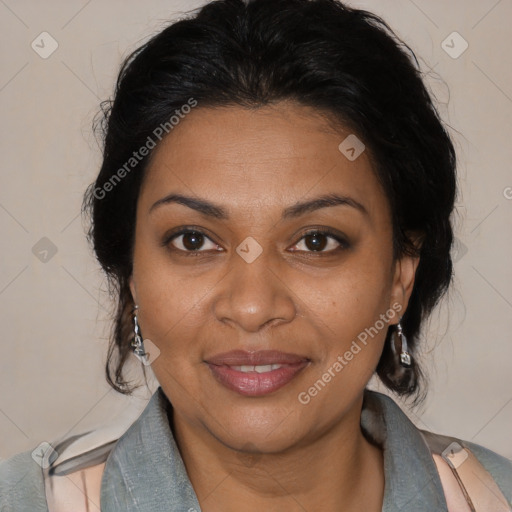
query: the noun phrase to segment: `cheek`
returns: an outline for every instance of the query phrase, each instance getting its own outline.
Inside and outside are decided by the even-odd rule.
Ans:
[[[136,246],[134,255],[133,276],[136,285],[137,299],[139,306],[139,313],[141,329],[145,337],[152,339],[155,343],[160,344],[166,332],[172,330],[180,315],[180,308],[186,298],[174,281],[164,260],[159,254],[160,250],[153,248],[140,237]]]
[[[358,255],[354,255],[350,262],[336,270],[331,270],[328,276],[318,280],[310,277],[300,280],[300,286],[297,290],[297,296],[305,298],[304,302],[311,313],[312,319],[317,318],[330,327],[333,334],[340,334],[343,340],[355,336],[363,329],[372,325],[378,316],[386,310],[389,306],[391,275],[386,270],[386,265],[376,260],[366,260]]]
[[[337,400],[338,393],[342,393],[344,388],[353,389],[364,387],[374,371],[380,357],[392,315],[390,308],[390,275],[387,271],[387,263],[373,259],[369,261],[361,257],[335,273],[328,279],[317,285],[313,294],[311,291],[313,283],[305,283],[310,290],[308,302],[310,322],[316,325],[316,329],[324,349],[321,360],[314,374],[311,385],[321,380],[318,387],[327,382],[331,392],[322,392],[323,400]]]
[[[352,290],[350,294],[341,299],[339,306],[330,310],[328,315],[324,314],[319,325],[321,340],[325,350],[320,361],[314,366],[313,371],[297,395],[298,402],[306,407],[304,412],[308,417],[325,418],[325,410],[336,411],[348,407],[351,402],[367,384],[374,372],[380,358],[388,329],[388,322],[391,317],[388,306],[383,296],[370,291],[364,293],[358,288],[359,294]]]
[[[139,306],[139,321],[143,337],[149,339],[159,347],[163,360],[170,364],[179,357],[182,361],[184,356],[190,356],[191,361],[197,358],[202,331],[206,326],[208,311],[208,299],[215,289],[215,285],[219,280],[213,272],[204,272],[200,275],[191,276],[189,270],[181,270],[170,263],[165,251],[141,243],[135,250],[133,272]]]
[[[204,323],[203,314],[200,313],[201,303],[202,289],[195,291],[189,283],[186,293],[174,286],[176,282],[171,279],[166,279],[162,276],[154,285],[149,282],[140,287],[140,302],[139,311],[141,328],[145,338],[152,339],[161,349],[176,351],[179,347],[184,345],[191,348],[198,332]]]

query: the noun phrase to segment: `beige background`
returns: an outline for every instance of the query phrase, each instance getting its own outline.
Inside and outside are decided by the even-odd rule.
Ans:
[[[121,59],[165,25],[166,20],[203,3],[190,1],[50,0],[43,2],[23,0],[0,0],[0,31],[1,47],[0,102],[2,111],[0,217],[2,243],[0,275],[1,346],[0,373],[0,457],[4,458],[51,440],[109,422],[125,426],[139,414],[151,392],[142,390],[132,400],[117,394],[106,385],[103,374],[108,326],[108,302],[104,281],[86,243],[79,213],[83,191],[97,173],[100,155],[90,127],[101,100],[109,97]],[[457,208],[456,283],[444,307],[433,317],[428,334],[429,348],[425,357],[431,379],[430,395],[423,407],[408,414],[421,427],[480,443],[512,459],[512,384],[512,231],[509,226],[512,213],[511,133],[512,99],[511,32],[512,4],[509,0],[375,0],[350,2],[381,15],[417,53],[424,69],[433,68],[428,84],[437,96],[443,118],[450,124],[458,152],[461,193]],[[455,60],[440,45],[455,30],[470,44],[467,50]],[[30,46],[43,30],[58,42],[57,50],[44,60]],[[49,246],[47,240],[34,247],[45,236],[58,250],[54,255],[39,252]],[[454,51],[461,47],[454,39]]]

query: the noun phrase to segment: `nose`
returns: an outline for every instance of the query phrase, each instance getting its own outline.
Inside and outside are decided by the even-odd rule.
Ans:
[[[276,264],[273,268],[264,251],[255,261],[248,263],[234,253],[230,270],[222,282],[222,286],[217,291],[213,307],[214,313],[217,319],[222,322],[243,331],[255,333],[266,327],[291,322],[297,314],[292,292],[285,282]]]

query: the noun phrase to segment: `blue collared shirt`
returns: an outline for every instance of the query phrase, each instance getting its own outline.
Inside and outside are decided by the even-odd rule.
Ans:
[[[140,416],[119,439],[108,457],[102,479],[101,492],[101,512],[200,512],[200,507],[171,430],[167,413],[171,405],[160,386]],[[417,512],[448,512],[440,479],[429,449],[418,430],[396,403],[390,398],[378,392],[366,390],[361,419],[362,430],[382,446],[384,458],[385,486],[382,512],[412,511]],[[17,455],[0,464],[0,512],[48,512],[44,489],[43,470],[31,459],[31,450]],[[508,502],[512,504],[512,462],[501,456],[476,444],[464,442],[494,478]]]

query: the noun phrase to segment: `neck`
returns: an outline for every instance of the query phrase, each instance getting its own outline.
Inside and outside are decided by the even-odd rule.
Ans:
[[[277,453],[258,453],[236,450],[223,444],[203,428],[192,425],[174,412],[170,417],[173,433],[202,510],[208,512],[240,510],[240,503],[245,511],[276,510],[302,511],[306,510],[343,511],[347,512],[364,510],[368,512],[381,511],[384,489],[383,457],[381,449],[370,443],[363,434],[360,427],[362,396],[355,407],[338,422],[313,440]]]

